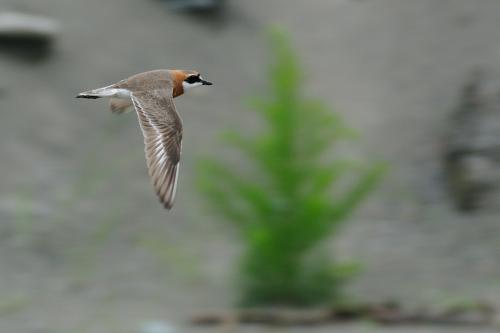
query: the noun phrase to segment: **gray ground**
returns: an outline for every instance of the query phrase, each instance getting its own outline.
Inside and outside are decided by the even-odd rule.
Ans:
[[[231,268],[239,248],[232,231],[205,213],[193,185],[196,159],[205,152],[218,152],[217,133],[230,126],[248,128],[256,124],[241,102],[244,97],[261,92],[267,58],[263,31],[268,25],[277,23],[289,30],[308,73],[308,92],[329,101],[355,128],[361,129],[360,153],[389,161],[392,169],[379,192],[363,207],[335,244],[343,258],[357,260],[365,267],[362,276],[349,288],[352,296],[362,300],[398,299],[411,305],[426,304],[438,305],[481,299],[500,304],[500,236],[499,213],[493,208],[474,215],[460,215],[451,209],[441,187],[438,163],[442,129],[463,78],[479,64],[500,71],[500,2],[493,0],[306,0],[231,0],[227,14],[216,22],[202,17],[171,14],[159,0],[111,0],[5,0],[1,7],[51,15],[65,26],[51,57],[35,62],[0,52],[0,222],[0,332],[52,333],[75,332],[136,332],[143,322],[158,319],[181,325],[189,315],[207,309],[228,307],[234,299]],[[134,114],[118,117],[105,112],[106,103],[73,99],[76,92],[110,83],[142,70],[167,67],[200,69],[215,85],[176,102],[185,122],[184,160],[176,208],[168,214],[156,201],[146,173],[140,133]],[[437,328],[382,328],[367,324],[320,329],[316,332],[446,332]],[[476,329],[457,329],[456,332],[484,332]],[[261,328],[247,328],[240,332],[260,332]],[[178,332],[199,331],[186,327]]]

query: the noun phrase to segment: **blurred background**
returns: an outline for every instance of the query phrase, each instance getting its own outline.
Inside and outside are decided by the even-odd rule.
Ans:
[[[227,0],[214,9],[202,1],[195,12],[183,10],[183,1],[153,0],[3,0],[0,5],[0,263],[0,331],[34,333],[127,332],[152,333],[214,331],[185,325],[190,316],[210,310],[229,309],[238,304],[238,262],[244,246],[235,228],[209,209],[197,186],[198,161],[202,155],[243,164],[218,137],[229,128],[257,134],[264,125],[245,103],[248,97],[266,95],[273,54],[265,31],[273,24],[286,33],[305,75],[300,90],[330,106],[359,136],[349,153],[373,161],[384,161],[389,166],[378,185],[327,242],[328,251],[340,260],[359,263],[360,271],[343,289],[351,299],[366,302],[393,300],[411,306],[465,303],[478,300],[498,305],[500,301],[500,93],[500,2],[493,0],[253,0]],[[141,135],[135,114],[116,116],[107,111],[107,101],[84,101],[73,98],[78,92],[107,85],[136,73],[157,68],[197,69],[214,85],[175,100],[184,122],[183,160],[175,208],[168,213],[157,201],[147,174]],[[321,332],[447,332],[452,328],[385,328],[365,323],[316,329]],[[241,330],[265,332],[267,328],[255,327]],[[458,328],[463,332],[484,332],[479,329]]]

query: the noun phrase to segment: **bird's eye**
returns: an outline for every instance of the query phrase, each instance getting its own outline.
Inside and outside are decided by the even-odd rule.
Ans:
[[[196,76],[192,75],[194,76],[190,76],[184,80],[186,81],[184,82],[190,83],[188,84],[193,84],[200,81],[200,77],[198,76]]]

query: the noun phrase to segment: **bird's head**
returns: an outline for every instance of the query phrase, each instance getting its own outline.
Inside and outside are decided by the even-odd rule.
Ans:
[[[172,70],[171,73],[174,85],[174,97],[180,96],[186,91],[191,89],[197,87],[204,85],[212,85],[212,83],[206,80],[201,76],[199,72],[195,71],[185,70]]]
[[[182,71],[185,73],[185,77],[182,83],[184,90],[188,90],[197,87],[204,85],[212,85],[212,83],[208,81],[204,80],[200,73],[191,71]]]

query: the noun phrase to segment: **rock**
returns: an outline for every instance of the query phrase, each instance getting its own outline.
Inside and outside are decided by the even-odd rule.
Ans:
[[[213,10],[218,9],[222,4],[222,0],[162,0],[173,9],[176,10],[199,11],[202,10],[202,11]]]
[[[471,77],[464,87],[458,104],[450,119],[446,138],[444,144],[444,167],[450,193],[457,207],[462,210],[473,210],[482,207],[485,203],[490,202],[494,191],[500,188],[500,127],[500,80],[486,79],[483,74],[478,72]]]
[[[10,12],[11,13],[6,12],[4,13],[0,13],[0,39],[25,39],[37,41],[51,41],[58,33],[60,29],[59,23],[49,18],[20,13]]]

